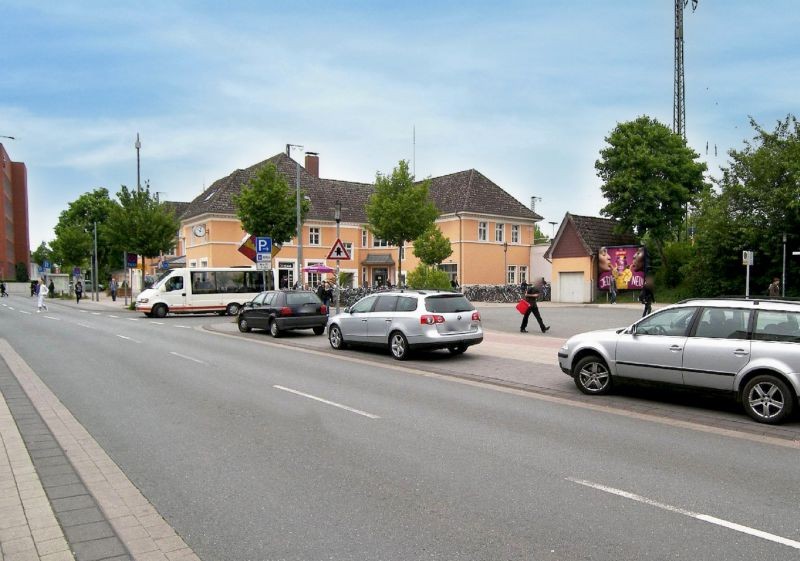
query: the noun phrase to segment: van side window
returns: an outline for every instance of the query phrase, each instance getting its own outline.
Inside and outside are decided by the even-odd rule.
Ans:
[[[183,289],[183,276],[176,276],[168,279],[165,285],[165,291],[169,292]]]

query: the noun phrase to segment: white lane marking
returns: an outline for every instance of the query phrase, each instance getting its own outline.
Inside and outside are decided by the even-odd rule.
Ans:
[[[114,318],[118,318],[119,316],[109,314],[109,316],[107,317]]]
[[[18,311],[21,313],[30,315],[31,313],[30,311],[20,310]],[[14,309],[12,308],[11,308],[12,310]]]
[[[56,320],[56,321],[60,321],[60,318],[58,318],[51,316],[43,316],[47,319]]]
[[[76,322],[77,325],[90,329],[97,329],[97,328],[91,325],[80,322]]]
[[[158,322],[154,321],[150,323],[153,323],[151,324],[160,325],[164,325],[164,322]]]
[[[139,319],[137,318],[126,318],[130,321],[139,321]]]
[[[101,315],[101,313],[99,312],[92,312],[92,315]]]
[[[172,351],[169,353],[175,356],[201,364],[206,364],[204,361],[179,353]]]
[[[187,329],[191,329],[191,326],[180,325],[176,325],[173,327]]]
[[[88,313],[88,311],[86,310],[80,310],[81,313]]]
[[[141,343],[141,341],[134,339],[130,337],[118,334],[116,336],[123,339],[131,341],[137,343]]]
[[[10,306],[9,307],[10,310],[15,310],[15,308]]]
[[[708,515],[669,505],[632,493],[585,480],[568,477],[566,479],[572,482],[632,500],[671,512],[680,514],[746,534],[754,536],[800,550],[800,542],[746,526]]]
[[[353,413],[367,417],[371,419],[380,419],[379,416],[356,409],[309,394],[278,385],[273,385],[274,388],[301,396],[342,409],[346,410]]]

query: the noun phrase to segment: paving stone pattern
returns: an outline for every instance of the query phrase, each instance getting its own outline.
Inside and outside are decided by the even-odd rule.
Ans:
[[[133,559],[105,517],[53,435],[4,361],[0,360],[0,389],[21,435],[41,484],[76,560],[81,561],[94,561],[111,559],[121,561]]]

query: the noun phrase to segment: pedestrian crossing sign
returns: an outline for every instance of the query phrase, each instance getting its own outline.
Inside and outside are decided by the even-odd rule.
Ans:
[[[333,260],[350,260],[351,258],[344,245],[340,239],[337,239],[330,251],[326,259]]]

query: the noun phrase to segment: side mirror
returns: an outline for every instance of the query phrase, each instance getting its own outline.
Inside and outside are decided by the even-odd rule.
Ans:
[[[350,307],[346,307],[343,309],[343,313],[348,314],[352,313],[351,312],[351,308]]]

